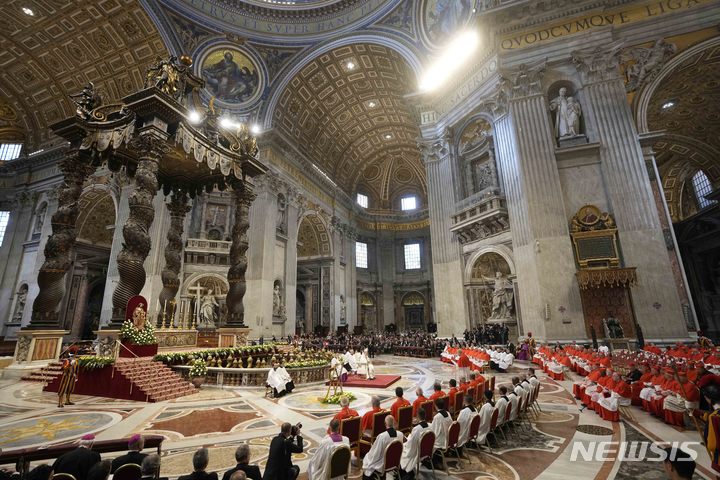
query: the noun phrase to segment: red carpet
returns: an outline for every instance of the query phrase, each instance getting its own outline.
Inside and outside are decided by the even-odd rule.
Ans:
[[[402,377],[395,375],[378,375],[372,380],[365,380],[364,377],[355,375],[350,375],[347,381],[343,383],[343,387],[354,387],[377,388],[386,388],[398,381]]]

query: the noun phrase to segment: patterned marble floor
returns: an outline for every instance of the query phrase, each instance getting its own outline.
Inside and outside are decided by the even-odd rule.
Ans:
[[[181,399],[153,404],[79,396],[75,398],[76,405],[60,411],[56,407],[56,395],[42,391],[38,383],[1,381],[0,386],[0,447],[4,450],[34,445],[63,443],[93,431],[100,440],[125,437],[135,433],[162,434],[168,439],[163,443],[162,475],[172,477],[191,472],[191,455],[198,446],[211,446],[210,470],[222,472],[234,465],[234,451],[239,442],[249,442],[253,461],[264,469],[269,443],[283,421],[302,422],[306,444],[305,453],[295,456],[295,461],[305,472],[308,460],[325,434],[327,423],[338,408],[320,404],[316,399],[326,392],[320,383],[299,388],[292,394],[277,400],[265,398],[263,389],[224,388],[204,387],[195,394]],[[577,402],[571,397],[572,379],[558,383],[540,374],[542,385],[539,401],[543,412],[532,419],[532,427],[511,436],[490,452],[468,452],[468,459],[450,459],[448,472],[437,472],[437,478],[506,480],[511,479],[655,479],[666,478],[661,463],[648,461],[634,462],[617,460],[597,461],[571,460],[572,445],[580,443],[587,445],[592,441],[636,441],[677,442],[698,441],[699,435],[693,430],[679,432],[638,409],[631,409],[632,416],[619,424],[606,423],[591,411],[580,412]],[[413,401],[415,386],[420,385],[428,392],[436,380],[446,382],[455,375],[455,369],[437,360],[384,356],[378,359],[377,373],[401,375],[402,379],[387,390],[352,388],[357,399],[351,405],[362,414],[369,409],[371,395],[379,395],[383,406],[388,408],[393,401],[395,385],[406,389],[406,398]],[[713,478],[709,468],[709,459],[702,446],[696,445],[699,467],[696,478]],[[527,365],[518,363],[506,374],[497,375],[496,385],[510,384],[510,378]],[[361,478],[361,470],[353,467],[351,478]],[[423,472],[422,478],[432,478],[431,474]]]

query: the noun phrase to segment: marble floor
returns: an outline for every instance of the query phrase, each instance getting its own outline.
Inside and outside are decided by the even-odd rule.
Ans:
[[[222,472],[234,465],[234,451],[239,442],[249,442],[253,461],[264,469],[269,442],[278,433],[281,422],[302,422],[306,445],[305,453],[295,456],[295,461],[305,472],[308,460],[325,434],[327,424],[338,407],[321,405],[316,399],[326,392],[321,384],[300,387],[291,395],[276,400],[264,398],[264,389],[204,387],[193,395],[170,401],[151,404],[80,396],[74,398],[76,405],[58,411],[55,394],[41,391],[41,385],[36,383],[0,380],[0,447],[4,450],[35,445],[63,443],[93,431],[100,440],[126,437],[134,433],[161,434],[167,438],[163,445],[161,475],[172,477],[191,472],[191,455],[200,446],[211,447],[210,470]],[[532,419],[532,428],[521,431],[488,452],[468,452],[468,459],[448,461],[449,473],[437,472],[437,478],[470,479],[640,479],[666,479],[661,462],[620,460],[588,461],[579,456],[574,461],[571,454],[580,442],[586,451],[590,442],[698,442],[700,437],[694,429],[679,431],[662,423],[639,409],[632,407],[623,422],[613,424],[602,420],[592,410],[580,412],[578,403],[571,397],[572,378],[558,383],[540,374],[542,385],[539,401],[542,412]],[[371,395],[379,395],[383,406],[388,408],[393,401],[395,386],[403,386],[409,401],[414,400],[414,389],[419,384],[428,392],[436,380],[446,382],[456,374],[454,368],[434,359],[382,356],[376,359],[376,373],[401,375],[401,380],[386,390],[351,388],[357,398],[351,405],[362,414],[370,408]],[[688,445],[699,453],[696,478],[713,478],[707,453],[699,442]],[[529,365],[517,362],[508,373],[498,375],[495,385],[509,384],[511,376]],[[353,467],[351,478],[361,478],[360,470]],[[422,477],[433,478],[428,472]]]

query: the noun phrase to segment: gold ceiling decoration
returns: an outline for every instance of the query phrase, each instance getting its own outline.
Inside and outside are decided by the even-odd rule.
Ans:
[[[296,144],[302,153],[318,165],[341,189],[354,193],[359,185],[370,187],[372,196],[385,205],[375,205],[385,209],[395,194],[410,185],[423,197],[426,189],[424,174],[416,142],[419,135],[418,122],[403,96],[413,91],[415,83],[414,74],[401,56],[396,52],[383,46],[368,44],[355,44],[337,48],[319,56],[303,68],[288,84],[274,113],[273,124]],[[362,173],[368,168],[368,176]]]
[[[619,287],[623,287],[627,288],[633,286],[637,283],[637,275],[635,266],[630,268],[620,268],[592,269],[580,270],[576,273],[579,285],[582,290],[596,288]]]
[[[676,67],[674,71],[665,77],[653,94],[648,107],[648,126],[650,131],[665,130],[674,135],[683,136],[709,145],[716,151],[720,151],[720,47],[715,46],[702,51],[689,58]],[[720,159],[714,159],[719,163]]]
[[[31,2],[35,16],[24,15],[22,8],[27,2],[10,0],[3,3],[0,19],[0,99],[8,103],[18,114],[17,124],[27,133],[30,151],[50,142],[51,134],[48,125],[72,115],[75,109],[67,94],[81,91],[91,80],[108,103],[142,88],[145,68],[158,56],[166,56],[166,50],[158,31],[137,0],[119,0],[111,1],[91,0],[80,2]]]

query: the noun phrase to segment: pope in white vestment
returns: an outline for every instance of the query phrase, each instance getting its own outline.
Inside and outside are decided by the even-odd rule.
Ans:
[[[308,476],[309,480],[325,480],[329,474],[330,464],[330,460],[335,449],[343,445],[350,445],[348,437],[339,435],[338,433],[331,433],[321,441],[316,452],[310,461],[308,468]]]
[[[346,367],[345,366],[346,370],[348,365],[350,366],[350,371],[352,372],[356,372],[358,368],[358,364],[357,363],[354,355],[351,351],[347,351],[344,355],[344,360]]]
[[[269,369],[267,380],[267,384],[271,386],[274,390],[275,396],[281,396],[285,392],[286,388],[286,383],[282,374],[277,364],[274,364],[273,368]]]
[[[364,458],[362,467],[364,475],[370,477],[376,472],[382,471],[384,464],[385,451],[387,446],[394,441],[398,441],[402,443],[404,437],[402,432],[395,430],[395,422],[393,417],[389,415],[385,419],[386,431],[377,436],[370,450]]]

